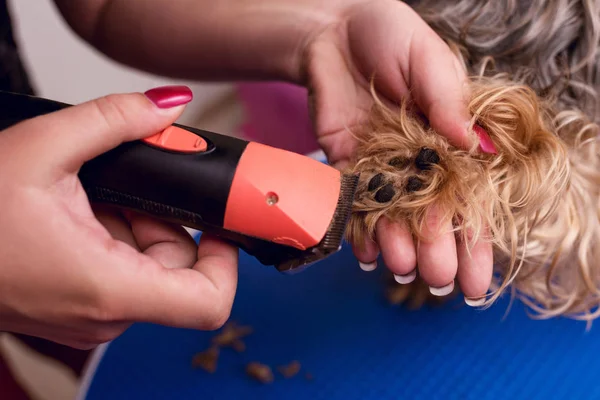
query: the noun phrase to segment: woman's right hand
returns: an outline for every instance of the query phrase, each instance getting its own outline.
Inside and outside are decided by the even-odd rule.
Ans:
[[[155,89],[149,92],[108,96],[57,112],[22,122],[0,133],[0,190],[3,195],[0,199],[0,329],[40,337],[81,349],[88,349],[117,337],[133,322],[140,321],[180,327],[210,330],[220,328],[229,316],[236,290],[238,249],[205,234],[198,246],[183,228],[166,224],[144,216],[105,209],[92,209],[77,175],[83,163],[125,142],[148,137],[174,123],[191,97],[191,92],[185,87]]]

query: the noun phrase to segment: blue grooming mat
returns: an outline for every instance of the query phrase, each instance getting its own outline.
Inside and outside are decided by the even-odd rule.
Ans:
[[[585,332],[585,323],[562,319],[543,321],[529,319],[521,303],[514,302],[507,317],[503,318],[509,302],[507,298],[485,311],[470,309],[459,299],[444,306],[413,311],[388,305],[383,296],[382,269],[369,273],[361,271],[349,248],[344,248],[341,252],[297,275],[287,276],[261,265],[246,254],[241,253],[239,287],[231,318],[242,325],[251,325],[255,332],[245,339],[247,350],[241,354],[227,348],[221,351],[217,371],[213,374],[191,367],[192,355],[207,348],[214,332],[200,332],[143,324],[135,325],[110,345],[99,365],[87,395],[87,400],[106,399],[310,399],[336,400],[369,399],[600,399],[600,327],[593,326],[591,332]],[[247,377],[244,366],[251,361],[257,361],[274,367],[285,364],[296,359],[314,378],[308,381],[303,372],[287,380],[276,372],[276,382],[265,386]]]

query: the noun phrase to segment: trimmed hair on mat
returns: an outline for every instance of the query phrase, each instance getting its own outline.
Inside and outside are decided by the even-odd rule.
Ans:
[[[590,321],[600,315],[600,106],[598,100],[599,83],[600,1],[584,0],[531,1],[503,0],[484,2],[477,0],[422,0],[408,2],[451,47],[470,75],[468,107],[472,115],[472,125],[482,127],[489,135],[498,152],[493,155],[482,153],[475,147],[469,150],[458,149],[430,128],[406,100],[397,111],[386,105],[373,93],[375,101],[370,123],[352,132],[359,142],[355,158],[347,171],[362,174],[354,209],[347,233],[348,240],[357,245],[374,236],[376,221],[383,216],[406,223],[416,239],[420,239],[426,217],[434,207],[439,218],[452,222],[457,237],[470,245],[480,240],[490,241],[494,248],[495,274],[491,292],[487,295],[485,306],[489,306],[509,288],[541,318],[563,316]]]

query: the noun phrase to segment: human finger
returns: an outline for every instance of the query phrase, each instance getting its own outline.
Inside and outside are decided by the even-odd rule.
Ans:
[[[452,222],[450,221],[444,223],[441,218],[442,217],[438,207],[434,207],[429,211],[425,221],[423,235],[428,239],[419,241],[417,248],[418,271],[420,275],[430,287],[430,292],[435,295],[440,296],[444,296],[450,294],[454,288],[454,279],[456,275],[458,267],[457,252],[455,236],[452,231]]]
[[[130,225],[133,236],[140,250],[159,262],[164,266],[168,268],[191,268],[197,260],[197,247],[195,242],[188,232],[182,227],[178,225],[166,223],[142,214],[128,211],[125,215]]]
[[[395,278],[398,283],[405,284],[412,282],[416,276],[417,259],[415,246],[413,238],[405,223],[393,222],[384,217],[379,220],[377,224],[377,236],[380,249],[387,268],[393,273]]]
[[[458,268],[457,277],[461,290],[465,297],[465,301],[469,306],[476,307],[482,305],[485,301],[485,296],[491,284],[493,273],[493,251],[491,243],[484,240],[480,240],[474,244],[470,250],[466,247],[469,245],[462,240],[457,240],[458,260]]]
[[[229,317],[237,285],[238,249],[207,234],[202,234],[197,254],[198,260],[191,269],[167,268],[146,255],[136,254],[120,254],[120,260],[127,265],[119,269],[119,274],[112,279],[110,287],[111,295],[101,296],[112,301],[107,312],[113,314],[113,320],[140,321],[191,329],[212,330],[220,328]]]
[[[363,243],[357,243],[352,245],[353,251],[357,259],[358,259],[360,268],[364,271],[369,272],[375,270],[377,267],[377,259],[379,255],[379,248],[376,242],[370,239],[365,239]]]

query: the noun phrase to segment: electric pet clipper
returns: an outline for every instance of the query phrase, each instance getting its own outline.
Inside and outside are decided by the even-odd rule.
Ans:
[[[255,258],[264,265],[272,265],[282,272],[292,272],[327,257],[340,249],[351,212],[358,180],[357,176],[342,174],[336,169],[305,156],[256,143],[180,125],[173,125],[143,140],[126,143],[84,164],[78,175],[91,203],[109,204],[145,213],[157,218],[216,235],[234,244]],[[70,105],[35,97],[0,92],[0,130],[24,120],[62,109]]]

